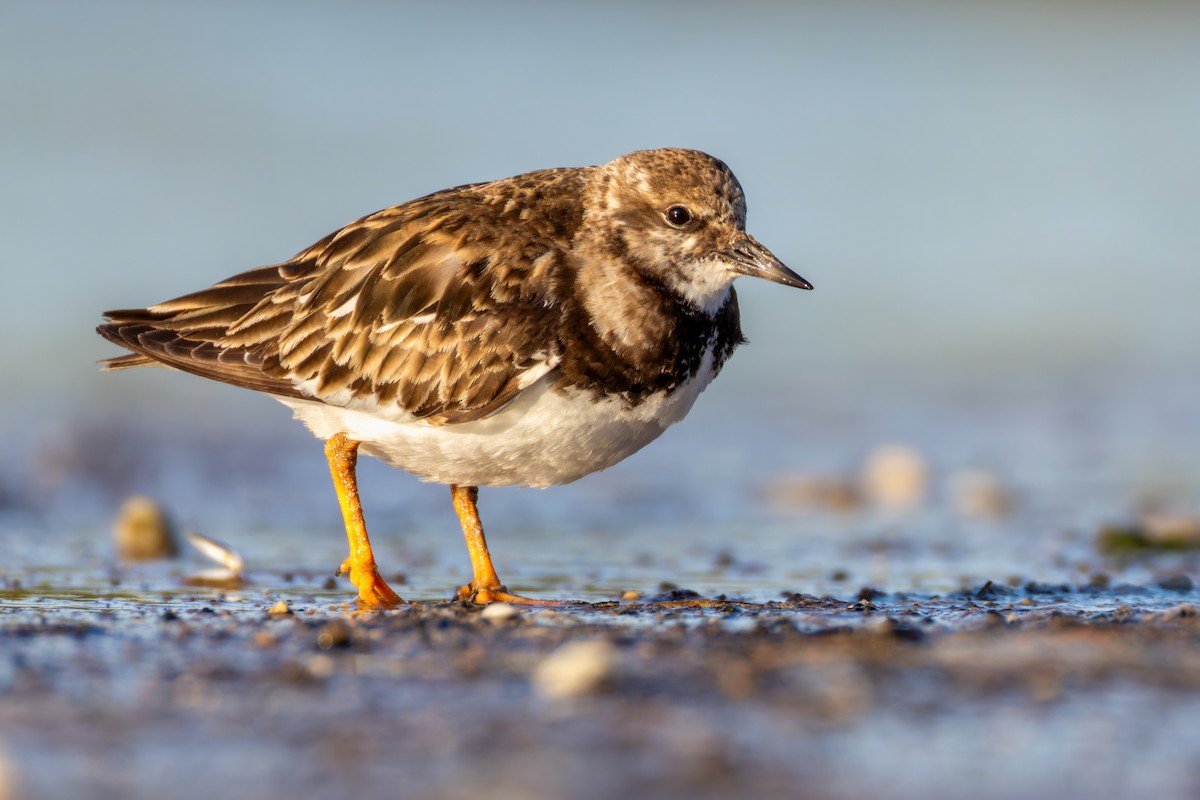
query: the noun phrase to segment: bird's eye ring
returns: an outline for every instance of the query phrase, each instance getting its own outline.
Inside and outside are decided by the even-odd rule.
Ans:
[[[681,205],[674,205],[667,209],[665,216],[669,224],[678,227],[682,227],[688,224],[693,218],[691,212],[685,207]]]

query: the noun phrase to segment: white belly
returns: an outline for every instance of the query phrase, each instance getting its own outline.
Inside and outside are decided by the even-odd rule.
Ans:
[[[547,378],[539,380],[498,413],[479,421],[439,426],[413,421],[387,419],[367,412],[328,405],[315,401],[280,398],[317,437],[326,439],[340,432],[362,444],[361,451],[411,472],[423,480],[458,485],[518,485],[541,487],[571,482],[593,472],[616,464],[658,437],[668,427],[684,417],[713,376],[711,347],[697,375],[669,394],[651,395],[632,408],[618,398],[597,399],[578,391],[551,392]]]

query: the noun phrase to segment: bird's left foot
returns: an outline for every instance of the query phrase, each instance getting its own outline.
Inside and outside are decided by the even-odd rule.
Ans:
[[[392,608],[405,602],[399,595],[394,592],[379,573],[373,562],[366,564],[356,564],[349,557],[343,563],[336,574],[341,575],[348,575],[352,584],[359,590],[358,603],[360,607],[373,610]]]
[[[461,587],[457,590],[455,599],[480,605],[485,605],[498,602],[520,605],[552,607],[559,607],[567,605],[576,605],[571,601],[549,600],[530,598],[510,593],[504,585],[498,584],[477,588],[474,581]]]

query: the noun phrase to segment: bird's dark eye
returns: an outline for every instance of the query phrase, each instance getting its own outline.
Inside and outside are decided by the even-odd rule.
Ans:
[[[666,214],[667,221],[673,226],[682,227],[688,224],[692,219],[692,214],[686,207],[679,205],[675,205],[667,209]]]

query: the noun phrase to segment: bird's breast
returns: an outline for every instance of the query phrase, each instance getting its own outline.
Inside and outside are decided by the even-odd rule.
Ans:
[[[313,401],[279,398],[321,439],[340,432],[362,443],[362,451],[417,475],[421,480],[460,485],[517,485],[539,487],[568,483],[617,463],[660,436],[665,429],[683,418],[715,374],[714,348],[710,342],[695,373],[672,389],[646,393],[633,400],[611,393],[598,393],[586,387],[555,382],[550,375],[538,381],[503,409],[484,419],[458,424],[434,426],[414,421],[400,422],[362,410],[345,409]]]

